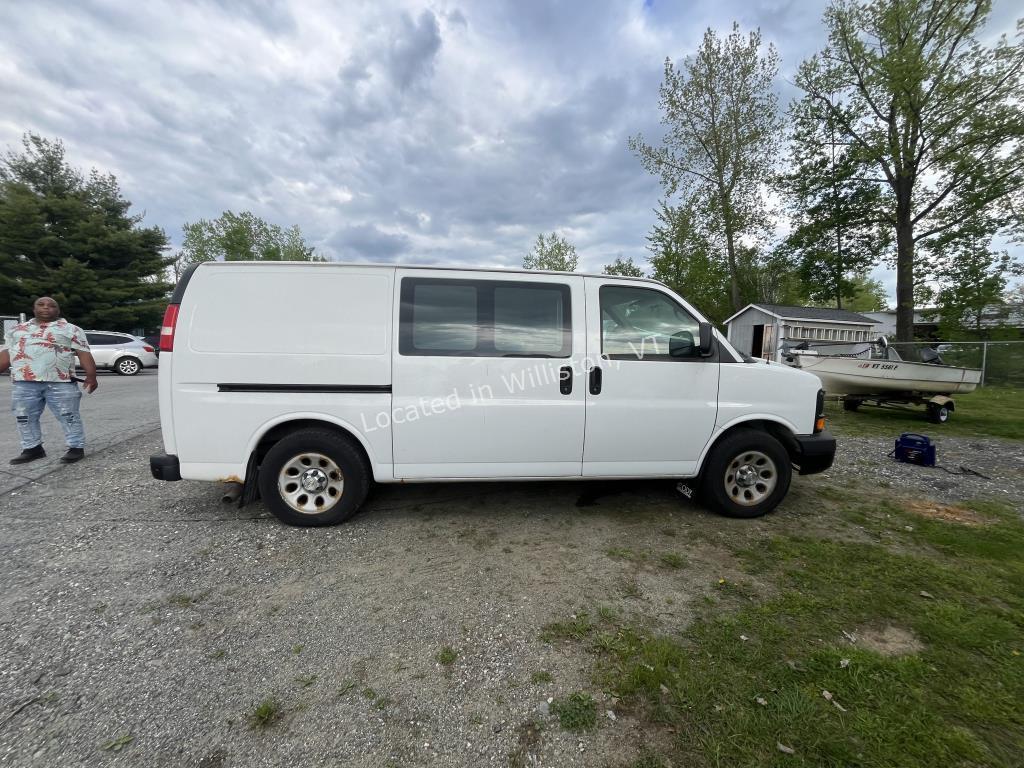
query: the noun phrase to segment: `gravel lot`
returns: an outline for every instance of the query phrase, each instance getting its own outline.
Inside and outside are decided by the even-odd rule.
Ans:
[[[31,476],[8,477],[0,505],[0,766],[486,766],[612,766],[633,760],[646,735],[590,681],[591,659],[577,648],[540,641],[541,627],[596,603],[647,616],[667,631],[686,625],[693,605],[721,579],[739,576],[723,543],[828,525],[815,489],[892,486],[894,495],[952,500],[993,496],[1019,503],[1024,486],[1022,445],[994,440],[942,439],[939,461],[954,470],[962,463],[992,480],[892,464],[887,439],[843,439],[836,467],[824,475],[795,480],[791,496],[777,514],[756,522],[715,518],[680,497],[668,483],[380,486],[362,513],[341,527],[319,530],[284,528],[257,505],[240,509],[221,503],[219,487],[200,483],[160,483],[149,478],[148,456],[159,449],[159,431],[139,417],[135,429],[112,438],[78,465],[38,464]],[[599,699],[600,727],[582,737],[563,731],[547,712],[548,699],[583,690]],[[616,546],[683,556],[685,567],[665,567],[608,556]],[[276,700],[278,717],[264,729],[249,720],[261,702]],[[155,376],[122,383],[155,393]],[[446,645],[458,653],[450,666],[436,660]]]

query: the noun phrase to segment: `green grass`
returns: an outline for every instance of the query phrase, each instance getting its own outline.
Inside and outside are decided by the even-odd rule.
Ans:
[[[445,646],[436,654],[436,660],[444,666],[449,667],[453,665],[458,658],[458,654],[456,650],[449,646]]]
[[[108,751],[117,753],[121,751],[126,747],[134,740],[134,735],[127,733],[119,736],[104,743],[101,747],[104,751]]]
[[[662,566],[672,569],[680,569],[686,566],[686,561],[684,557],[675,553],[664,553],[659,556],[659,561]]]
[[[902,409],[881,408],[863,404],[857,412],[845,412],[840,402],[830,401],[826,403],[827,428],[838,436],[885,436],[894,438],[902,432],[922,432],[931,436],[998,437],[1024,441],[1024,398],[1020,389],[997,387],[983,387],[970,394],[954,397],[955,410],[945,424],[933,424],[926,419],[926,408],[919,406]]]
[[[550,706],[550,712],[557,717],[562,728],[569,731],[580,733],[596,728],[597,716],[596,702],[589,694],[578,692],[565,697],[554,700]]]
[[[531,682],[536,685],[546,684],[552,682],[553,678],[550,672],[543,670],[535,671],[531,676]]]
[[[992,501],[969,505],[992,520],[991,525],[971,527],[904,514],[897,504],[837,508],[837,527],[848,517],[865,521],[869,532],[887,531],[886,544],[779,535],[754,550],[736,550],[741,562],[772,588],[761,598],[711,606],[681,634],[660,634],[641,618],[602,625],[571,622],[562,637],[576,639],[596,656],[595,683],[618,697],[650,733],[675,733],[660,753],[646,752],[640,765],[721,765],[768,766],[1016,766],[1024,753],[1024,528],[1019,515]],[[844,632],[863,638],[864,631],[889,627],[906,631],[922,645],[918,651],[888,656],[847,640]],[[779,743],[795,750],[792,755],[779,751]]]
[[[282,712],[280,703],[275,698],[269,698],[258,704],[249,717],[249,722],[251,727],[255,729],[265,729],[281,718]]]
[[[568,620],[563,622],[556,622],[546,625],[541,632],[540,639],[548,643],[558,640],[572,639],[579,640],[584,638],[595,627],[587,611],[579,611]]]

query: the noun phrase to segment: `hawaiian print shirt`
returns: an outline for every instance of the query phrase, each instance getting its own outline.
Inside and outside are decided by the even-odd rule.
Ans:
[[[39,323],[33,318],[24,323],[16,325],[10,335],[11,375],[13,381],[67,382],[71,380],[76,352],[90,352],[84,331],[61,318],[49,323]]]

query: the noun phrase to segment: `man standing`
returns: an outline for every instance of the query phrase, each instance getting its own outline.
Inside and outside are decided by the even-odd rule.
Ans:
[[[22,452],[9,463],[17,465],[45,457],[39,420],[46,405],[56,417],[64,432],[68,450],[60,462],[73,464],[84,456],[85,435],[79,414],[81,392],[72,378],[76,354],[86,374],[85,389],[91,393],[98,387],[95,364],[83,331],[60,317],[60,306],[51,297],[40,297],[33,304],[33,319],[15,326],[10,336],[10,348],[0,352],[0,375],[11,368],[13,389],[12,404],[20,436]]]

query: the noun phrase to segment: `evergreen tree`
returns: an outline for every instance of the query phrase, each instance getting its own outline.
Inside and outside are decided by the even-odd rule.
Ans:
[[[141,215],[129,215],[130,203],[122,197],[115,177],[92,170],[87,178],[67,162],[63,142],[28,133],[23,137],[21,153],[9,152],[0,162],[0,314],[30,313],[34,298],[48,294],[58,301],[66,318],[83,327],[130,331],[139,328],[153,328],[159,324],[170,288],[163,277],[170,260],[162,255],[168,240],[161,229],[140,227]]]

